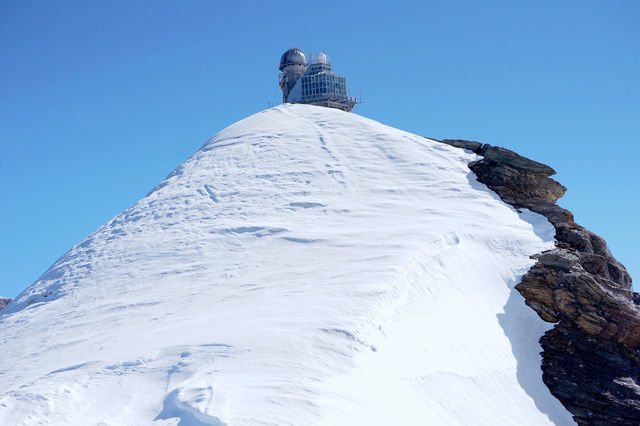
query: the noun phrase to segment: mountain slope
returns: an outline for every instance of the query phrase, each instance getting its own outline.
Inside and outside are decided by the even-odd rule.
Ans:
[[[548,327],[513,288],[534,262],[528,256],[553,247],[554,229],[544,217],[527,211],[519,214],[477,181],[467,165],[476,155],[337,110],[303,105],[283,105],[244,119],[216,135],[145,198],[94,232],[71,250],[1,312],[0,424],[250,425],[255,424],[573,424],[570,416],[542,383],[538,340]]]

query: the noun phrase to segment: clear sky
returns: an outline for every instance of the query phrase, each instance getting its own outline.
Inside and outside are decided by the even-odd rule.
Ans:
[[[54,261],[93,230],[141,198],[208,139],[224,127],[281,101],[277,80],[279,56],[290,47],[330,54],[335,72],[345,75],[352,94],[364,99],[355,112],[401,129],[436,138],[465,138],[506,147],[552,166],[558,171],[556,178],[569,189],[559,204],[573,211],[578,222],[604,237],[617,258],[640,280],[638,211],[640,207],[639,171],[640,137],[640,2],[634,0],[492,1],[330,1],[315,2],[253,1],[18,1],[0,0],[0,180],[2,187],[0,218],[0,296],[13,297],[38,278]]]

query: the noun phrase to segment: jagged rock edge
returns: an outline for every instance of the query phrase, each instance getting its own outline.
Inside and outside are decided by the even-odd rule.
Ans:
[[[571,212],[557,205],[555,201],[565,194],[566,188],[551,178],[556,172],[550,167],[527,158],[507,149],[477,142],[455,139],[446,139],[439,142],[474,152],[483,158],[468,164],[478,181],[486,185],[500,196],[502,200],[517,209],[526,208],[545,216],[556,229],[556,249],[532,256],[537,262],[524,276],[516,288],[524,297],[526,302],[543,320],[556,324],[541,339],[543,380],[552,393],[571,413],[579,425],[640,425],[640,295],[631,291],[631,278],[622,264],[613,257],[603,239],[575,222]]]
[[[4,309],[13,299],[0,297],[0,310]]]

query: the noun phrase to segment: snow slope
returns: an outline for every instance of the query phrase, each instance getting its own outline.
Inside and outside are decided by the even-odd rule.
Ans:
[[[475,155],[338,110],[302,105],[282,105],[254,115],[221,131],[142,200],[95,231],[66,254],[0,314],[0,425],[185,425],[522,425],[573,424],[570,416],[541,383],[538,339],[547,327],[512,288],[532,263],[528,255],[553,247],[553,228],[541,215],[513,210],[474,178],[466,165]]]

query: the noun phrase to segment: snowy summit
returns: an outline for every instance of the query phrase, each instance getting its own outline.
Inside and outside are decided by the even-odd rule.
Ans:
[[[525,210],[520,214],[475,179],[467,164],[478,156],[341,110],[301,104],[286,104],[253,115],[221,131],[158,185],[149,195],[83,239],[0,313],[0,425],[518,425],[573,424],[570,415],[542,383],[538,340],[548,327],[513,288],[534,262],[529,256],[553,247],[554,227],[542,216]]]

